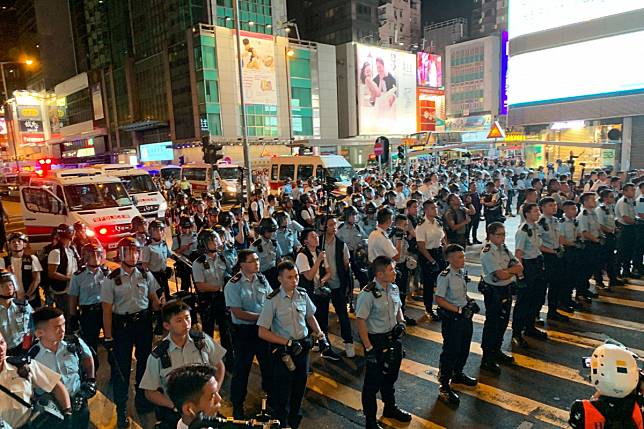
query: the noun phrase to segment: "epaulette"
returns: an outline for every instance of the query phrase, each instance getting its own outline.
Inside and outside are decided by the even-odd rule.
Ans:
[[[5,361],[17,368],[18,375],[23,378],[29,381],[30,375],[30,369],[29,365],[31,362],[31,358],[27,355],[22,356],[9,356],[5,358]]]
[[[77,355],[78,359],[82,359],[82,349],[80,343],[80,338],[76,334],[72,333],[64,336],[64,341],[68,342],[67,346],[67,350],[71,353]]]
[[[255,274],[257,278],[265,284],[270,286],[270,285],[266,276],[259,272]]]
[[[304,295],[307,295],[307,292],[305,288],[301,287],[297,287],[298,292],[299,292]]]
[[[526,232],[526,233],[530,231],[530,229],[527,223],[526,224],[525,222],[521,228],[522,231]]]
[[[28,351],[26,355],[28,357],[31,359],[35,359],[35,358],[38,354],[40,350],[40,346],[38,342],[32,345],[32,346]]]
[[[373,297],[378,298],[382,295],[381,293],[376,287],[376,283],[372,281],[367,284],[361,291],[370,292],[375,296]]]
[[[229,281],[232,283],[237,283],[241,278],[243,273],[239,272],[233,276]]]
[[[259,247],[261,244],[261,238],[259,238],[253,242],[252,245],[252,246]]]
[[[583,215],[586,216],[589,214],[587,209],[584,209],[582,212]]]
[[[152,350],[151,355],[155,358],[160,359],[162,368],[165,369],[171,367],[171,361],[168,352],[170,344],[170,339],[164,339],[154,348]]]
[[[86,269],[87,267],[84,265],[80,267],[79,270],[78,270],[73,274],[75,275],[79,275],[83,273]]]
[[[206,254],[202,254],[194,261],[202,264],[206,261]]]
[[[276,289],[268,295],[267,294],[267,299],[269,299],[269,300],[273,298],[279,294],[280,288],[278,288]]]
[[[600,208],[607,214],[609,214],[609,209],[608,207],[604,205],[600,205]]]
[[[106,265],[103,265],[99,266],[99,271],[100,269],[104,276],[108,276],[110,272],[109,267],[106,266]]]
[[[644,197],[640,197],[639,200],[639,202],[644,203]]]
[[[490,248],[491,250],[491,246],[488,242],[482,249],[482,252],[485,253],[489,252]]]
[[[205,335],[202,331],[190,330],[189,335],[192,340],[199,351],[203,350],[206,344],[205,343]]]
[[[543,218],[539,219],[538,223],[543,227],[545,227],[547,221],[545,217],[541,217]]]
[[[112,271],[108,277],[108,278],[113,280],[114,279],[120,276],[121,272],[121,270],[122,269],[118,268],[113,271]]]
[[[447,268],[441,272],[440,275],[441,276],[446,276],[450,273],[450,269],[448,268]]]

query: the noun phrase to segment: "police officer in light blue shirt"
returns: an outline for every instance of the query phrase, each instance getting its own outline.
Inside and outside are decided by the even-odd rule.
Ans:
[[[197,235],[193,229],[194,224],[191,218],[186,216],[182,216],[179,221],[180,233],[174,236],[172,246],[172,251],[177,253],[192,261],[197,257]],[[189,290],[191,285],[191,269],[189,265],[182,261],[177,261],[175,268],[181,281],[181,289],[185,291]]]
[[[22,354],[22,347],[24,336],[30,332],[31,314],[33,310],[29,303],[25,301],[16,299],[15,295],[18,285],[15,276],[10,271],[2,270],[0,273],[0,330],[7,344],[7,355],[9,356]]]
[[[250,248],[260,257],[260,269],[271,285],[275,290],[278,286],[277,277],[277,270],[276,266],[277,262],[282,256],[282,251],[274,235],[278,228],[277,222],[272,218],[264,218],[259,222],[258,229],[259,238],[253,242]]]
[[[584,263],[580,268],[584,271],[577,292],[577,297],[589,300],[593,298],[597,298],[599,294],[589,291],[590,285],[589,280],[595,271],[595,267],[599,264],[601,255],[601,240],[603,236],[597,217],[595,210],[597,206],[596,193],[592,192],[585,192],[580,196],[581,210],[577,217],[578,225],[577,229],[584,244],[584,248],[580,251]]]
[[[159,284],[165,296],[166,300],[170,300],[170,292],[168,282],[170,277],[167,262],[171,256],[171,252],[167,244],[165,237],[165,224],[159,220],[152,220],[148,226],[149,239],[147,240],[146,245],[142,248],[141,259],[142,264],[145,269],[151,272]]]
[[[309,333],[310,326],[322,351],[329,347],[328,343],[315,317],[315,308],[305,289],[297,287],[299,280],[299,274],[295,265],[289,261],[282,261],[277,268],[280,287],[268,296],[257,322],[259,338],[271,343],[271,356],[273,368],[272,379],[276,384],[270,388],[268,401],[272,404],[274,415],[281,423],[282,427],[298,428],[302,417],[300,410],[306,385],[310,351],[312,343]]]
[[[606,188],[602,188],[599,192],[601,202],[595,210],[596,215],[604,238],[601,243],[600,252],[599,263],[596,265],[594,275],[596,287],[603,288],[607,288],[603,281],[603,275],[602,271],[605,270],[609,278],[609,282],[608,287],[619,286],[624,284],[621,280],[617,279],[617,265],[615,252],[617,243],[616,238],[615,203],[615,195],[612,189]]]
[[[233,417],[237,419],[244,419],[244,402],[246,397],[248,380],[254,357],[258,360],[262,376],[262,388],[265,392],[269,392],[270,387],[269,344],[258,337],[257,321],[266,301],[272,290],[266,279],[259,271],[259,259],[255,252],[249,249],[244,249],[239,252],[237,267],[238,271],[225,286],[224,290],[226,305],[230,310],[233,324],[233,347],[235,358],[231,388],[231,400],[233,404]]]
[[[89,410],[87,404],[87,400],[96,394],[96,385],[94,365],[91,351],[84,341],[75,335],[65,336],[65,319],[62,311],[52,307],[41,307],[34,312],[33,317],[37,341],[28,352],[29,356],[59,374],[72,402],[72,428],[87,429],[89,422]]]
[[[291,222],[288,214],[284,211],[282,210],[275,212],[274,217],[277,223],[278,228],[274,235],[278,245],[282,252],[282,257],[287,257],[294,258],[301,245],[297,237],[297,231],[290,227]]]
[[[616,205],[615,211],[617,231],[617,244],[619,264],[622,271],[622,277],[640,278],[641,273],[635,272],[641,270],[641,251],[642,243],[637,241],[638,228],[642,226],[636,224],[638,217],[636,213],[635,186],[631,183],[627,183],[622,187],[623,195],[619,200]]]

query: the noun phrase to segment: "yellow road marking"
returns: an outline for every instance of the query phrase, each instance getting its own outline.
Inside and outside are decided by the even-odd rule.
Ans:
[[[639,292],[644,292],[644,286],[635,285],[631,284],[626,284],[623,286],[618,286],[618,288],[622,288],[624,289],[631,290]]]
[[[88,400],[88,404],[90,411],[90,422],[98,429],[111,429],[115,428],[117,423],[116,418],[116,407],[114,403],[101,392],[97,390],[97,394],[92,398]],[[135,429],[142,429],[142,427],[131,418],[130,419],[131,423],[130,428]]]
[[[458,388],[459,392],[515,413],[532,417],[545,423],[560,427],[568,427],[567,422],[569,415],[567,411],[518,395],[479,382],[477,386],[473,388],[462,389]],[[404,358],[401,365],[401,371],[405,373],[435,384],[439,384],[438,380],[435,374],[438,374],[438,368],[412,361]],[[343,341],[341,338],[330,334],[329,339],[335,347],[342,347]],[[362,347],[358,347],[355,352],[361,356],[363,353]]]

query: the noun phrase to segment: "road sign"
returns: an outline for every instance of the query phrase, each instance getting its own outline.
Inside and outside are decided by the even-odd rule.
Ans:
[[[498,122],[499,121],[494,121],[487,137],[489,139],[505,138],[505,134],[504,131]]]
[[[378,139],[374,145],[374,153],[376,156],[380,156],[382,155],[384,151],[384,147],[383,143],[379,140]]]

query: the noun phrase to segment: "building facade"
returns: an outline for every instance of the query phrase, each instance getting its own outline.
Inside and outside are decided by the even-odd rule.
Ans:
[[[424,38],[424,49],[428,52],[439,54],[445,59],[445,48],[450,45],[457,43],[468,38],[468,23],[466,18],[456,18],[450,20],[432,24],[425,26],[423,30]]]
[[[495,33],[500,33],[507,30],[507,26],[508,6],[509,0],[473,0],[473,4],[472,15],[470,23],[470,34],[474,37],[483,37]]]
[[[421,42],[421,2],[418,0],[380,0],[378,8],[379,30],[379,38],[381,46],[409,49],[414,46],[418,47]]]

